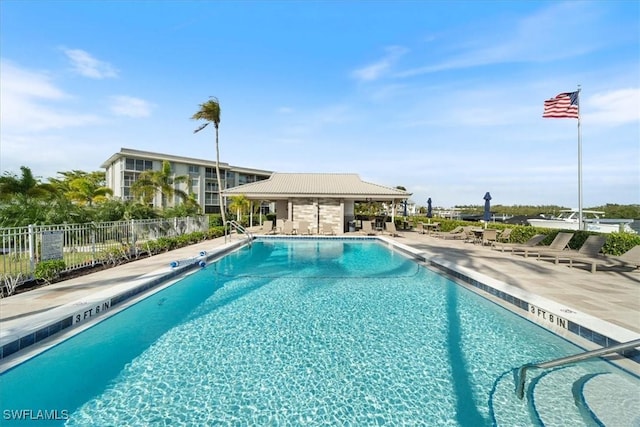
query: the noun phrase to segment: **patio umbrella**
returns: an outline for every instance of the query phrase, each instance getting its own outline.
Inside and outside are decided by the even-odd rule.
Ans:
[[[484,196],[485,203],[484,208],[483,219],[486,223],[487,222],[489,221],[491,217],[490,208],[490,204],[491,196],[489,192],[487,192]]]
[[[432,202],[431,198],[428,198],[427,203],[427,216],[428,218],[432,218]]]

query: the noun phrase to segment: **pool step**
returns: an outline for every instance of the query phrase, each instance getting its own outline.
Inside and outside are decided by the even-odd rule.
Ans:
[[[576,402],[574,390],[586,375],[591,375],[579,366],[574,365],[543,371],[537,376],[532,378],[527,390],[527,399],[530,411],[542,426],[581,426],[595,427],[600,426],[590,412]]]
[[[540,426],[633,427],[640,427],[640,401],[639,382],[625,373],[597,372],[585,365],[578,364],[548,370],[530,371],[531,376],[526,386],[525,399],[521,400],[516,397],[514,373],[510,371],[503,374],[495,382],[489,398],[489,405],[493,426]]]
[[[637,383],[624,376],[611,373],[604,373],[589,376],[583,380],[575,390],[577,400],[584,411],[588,411],[598,424],[604,426],[640,426],[640,390]]]
[[[514,371],[510,371],[503,374],[499,379],[494,382],[494,386],[489,399],[489,406],[492,419],[492,424],[496,426],[528,426],[532,425],[532,420],[526,399],[521,400],[516,396],[515,389]]]

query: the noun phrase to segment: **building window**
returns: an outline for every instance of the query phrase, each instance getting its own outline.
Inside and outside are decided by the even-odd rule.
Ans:
[[[213,193],[205,193],[205,205],[218,205],[218,195]]]
[[[200,167],[196,165],[189,165],[188,168],[188,173],[191,175],[199,175],[200,173]]]
[[[124,173],[123,176],[123,187],[131,187],[131,186],[136,180],[136,174],[130,173]]]
[[[214,179],[216,179],[216,173],[215,168],[211,168],[207,167],[206,169],[205,167],[205,178]]]
[[[207,181],[206,183],[205,181],[205,191],[210,192],[218,192],[219,188],[218,183],[216,182]]]
[[[153,169],[153,162],[149,160],[126,158],[125,163],[125,169],[135,171],[143,171]]]
[[[238,185],[242,185],[255,182],[257,181],[257,177],[255,175],[251,175],[239,174],[238,177]]]

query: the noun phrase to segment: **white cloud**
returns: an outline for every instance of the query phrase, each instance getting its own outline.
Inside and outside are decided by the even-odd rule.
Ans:
[[[95,58],[86,51],[78,49],[70,49],[62,48],[63,51],[71,61],[74,71],[83,76],[95,79],[114,78],[118,76],[118,71],[111,64],[99,60]]]
[[[372,81],[377,80],[386,74],[399,59],[408,52],[408,49],[400,46],[390,46],[385,49],[387,53],[381,60],[356,70],[351,73],[354,78],[361,81]]]
[[[153,105],[146,101],[145,100],[133,97],[120,95],[121,96],[114,96],[110,97],[111,104],[110,109],[112,113],[118,116],[124,116],[137,118],[140,117],[150,117]]]
[[[58,103],[73,98],[53,83],[51,77],[45,72],[28,70],[20,67],[9,61],[3,60],[0,63],[0,84],[2,88],[0,92],[0,118],[3,128],[3,134],[13,131],[25,132],[42,131],[49,129],[59,129],[97,123],[101,119],[95,115],[64,110],[59,107]],[[54,101],[58,104],[49,105]]]
[[[584,115],[584,120],[594,124],[613,125],[636,122],[640,122],[640,88],[627,88],[594,95],[586,99],[583,111],[586,111]]]
[[[520,62],[544,62],[579,56],[599,49],[604,43],[597,32],[585,32],[582,28],[594,28],[594,15],[588,4],[570,2],[555,3],[536,13],[518,20],[490,23],[491,28],[475,29],[471,35],[474,40],[461,43],[457,49],[458,53],[424,66],[416,67],[396,73],[395,77],[401,78],[454,69],[468,68],[492,64]],[[563,40],[561,50],[557,45],[557,40]],[[496,28],[504,28],[505,32],[496,31]]]

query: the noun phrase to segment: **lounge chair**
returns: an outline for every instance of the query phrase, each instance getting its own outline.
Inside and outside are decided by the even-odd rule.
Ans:
[[[571,261],[572,258],[598,258],[603,254],[599,253],[606,242],[606,237],[599,235],[589,235],[581,247],[577,250],[567,250],[556,253],[548,253],[544,252],[539,254],[539,259],[546,258],[552,259],[556,265],[563,261]]]
[[[547,236],[543,234],[537,234],[532,237],[524,243],[520,244],[504,244],[500,245],[498,244],[494,245],[494,248],[503,252],[508,251],[512,252],[520,250],[524,248],[529,248],[534,247],[540,244]]]
[[[306,235],[311,234],[310,229],[310,225],[308,221],[299,221],[297,232],[297,234],[304,234]]]
[[[282,233],[284,234],[291,235],[295,234],[295,232],[292,221],[286,221],[283,226],[282,229]]]
[[[434,236],[445,239],[461,239],[466,240],[471,232],[472,227],[467,227],[459,226],[448,232],[437,232],[433,234]]]
[[[572,257],[568,258],[569,263],[569,267],[573,267],[573,263],[581,263],[590,266],[590,271],[594,274],[597,270],[598,266],[614,269],[617,268],[628,268],[635,269],[640,268],[640,245],[636,245],[623,254],[618,256],[611,256],[603,255],[588,257]]]
[[[281,233],[283,232],[284,224],[285,223],[284,219],[277,219],[276,221],[276,225],[275,232],[277,233]]]
[[[274,232],[273,227],[273,221],[271,220],[265,220],[261,228],[263,234],[271,234]]]
[[[364,221],[363,219],[362,223],[362,227],[361,232],[366,235],[376,235],[377,233],[373,228],[372,222],[370,221]]]
[[[328,223],[323,223],[322,226],[322,233],[326,235],[335,235],[335,232],[332,225]]]
[[[549,246],[539,246],[527,248],[522,248],[518,250],[511,252],[521,254],[526,258],[530,255],[537,255],[538,258],[545,255],[554,254],[564,251],[567,247],[569,242],[573,237],[575,233],[559,232]]]
[[[386,222],[385,225],[385,229],[389,235],[394,236],[392,237],[397,237],[401,236],[398,232],[395,226],[395,223],[391,221],[392,222]]]

